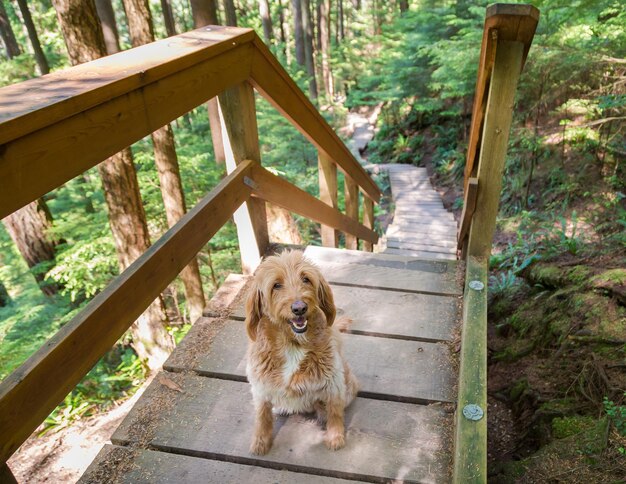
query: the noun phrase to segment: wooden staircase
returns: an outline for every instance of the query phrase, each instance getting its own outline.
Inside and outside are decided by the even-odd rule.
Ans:
[[[205,317],[197,322],[112,438],[113,445],[106,446],[81,481],[95,483],[106,470],[126,469],[119,482],[244,482],[253,476],[254,482],[341,482],[345,479],[364,482],[449,482],[451,475],[456,368],[450,346],[458,333],[462,274],[457,273],[457,261],[420,260],[410,257],[313,247],[308,247],[304,254],[318,265],[332,286],[339,312],[355,319],[349,333],[344,335],[344,353],[361,384],[361,392],[346,412],[347,446],[339,451],[328,451],[323,442],[323,430],[312,415],[277,417],[273,447],[266,456],[253,456],[249,451],[254,415],[249,387],[245,375],[247,338],[245,329],[243,305],[246,277],[240,276],[215,298]]]

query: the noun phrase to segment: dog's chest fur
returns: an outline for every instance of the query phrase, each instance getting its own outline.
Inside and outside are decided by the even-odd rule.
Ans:
[[[299,370],[303,361],[307,355],[307,351],[302,347],[294,345],[287,345],[283,354],[284,360],[282,367],[282,378],[285,385],[289,385],[293,377]]]

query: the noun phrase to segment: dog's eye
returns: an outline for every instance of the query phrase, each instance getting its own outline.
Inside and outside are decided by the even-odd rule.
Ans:
[[[282,288],[282,284],[278,282],[277,282],[273,285],[273,289],[278,289]]]
[[[307,276],[303,276],[302,279],[303,282],[307,284],[310,284],[310,280]]]

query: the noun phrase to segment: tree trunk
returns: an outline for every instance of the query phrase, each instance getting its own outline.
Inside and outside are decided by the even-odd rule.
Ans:
[[[21,54],[21,50],[17,41],[8,16],[1,0],[0,1],[0,36],[1,36],[6,49],[7,57],[11,59]]]
[[[259,7],[265,41],[269,47],[273,42],[273,35],[272,22],[268,0],[259,0]]]
[[[237,18],[235,6],[234,4],[234,0],[224,0],[224,5],[226,21],[226,25],[231,26],[237,26]]]
[[[317,84],[315,74],[315,66],[313,54],[313,34],[310,10],[310,4],[309,0],[301,0],[302,18],[304,36],[305,58],[305,62],[307,73],[309,76],[309,94],[312,99],[317,99],[318,93]]]
[[[173,132],[171,126],[167,124],[152,134],[156,164],[159,176],[161,192],[164,203],[168,224],[171,228],[185,214],[186,210]],[[147,0],[123,0],[129,16],[134,16],[133,20],[129,19],[129,30],[133,46],[143,45],[154,41],[153,27]],[[179,274],[185,289],[186,298],[192,322],[201,317],[205,302],[197,260],[195,257],[190,264]]]
[[[285,27],[285,15],[284,10],[285,8],[282,3],[282,0],[278,0],[279,10],[279,19],[280,35],[280,39],[282,47],[283,54],[285,58],[287,65],[290,65],[290,50],[288,47],[287,39],[288,37]]]
[[[401,14],[402,14],[408,11],[409,9],[409,1],[407,0],[399,0],[398,5],[399,3],[399,7]]]
[[[98,168],[102,181],[109,215],[109,221],[116,246],[121,269],[124,269],[150,246],[149,235],[130,147],[100,164]],[[52,0],[64,36],[70,59],[74,65],[101,57],[107,54],[104,39],[93,0]],[[165,328],[167,320],[162,301],[159,297],[147,309],[131,327],[133,347],[139,356],[146,361],[151,370],[160,367],[174,347],[174,341]]]
[[[57,244],[56,240],[52,239],[49,234],[52,224],[50,214],[43,200],[39,199],[27,205],[6,217],[3,221],[8,232],[28,266],[32,268],[40,263],[54,261],[55,254],[54,249]],[[42,272],[34,272],[33,274],[38,283],[40,288],[45,295],[51,296],[57,293],[58,285],[43,284],[46,275]]]
[[[299,66],[305,66],[305,60],[304,35],[302,24],[302,15],[301,0],[292,0],[294,37],[295,41],[295,47],[296,61]]]
[[[339,26],[339,30],[340,40],[343,40],[345,37],[345,20],[344,15],[343,0],[338,0],[338,10]]]
[[[216,163],[224,165],[225,161],[225,155],[218,107],[217,98],[212,98],[207,103],[207,111]],[[216,4],[214,0],[191,0],[191,5],[195,28],[199,28],[208,25],[216,25],[220,23],[217,14]]]
[[[110,0],[95,0],[96,9],[101,22],[105,43],[107,53],[110,54],[116,53],[120,51],[119,38],[114,11]]]
[[[49,65],[41,47],[37,32],[27,5],[26,0],[17,0],[28,34],[30,40],[32,45],[35,58],[41,75],[49,74]]]
[[[172,10],[169,0],[161,0],[161,4],[167,36],[170,37],[176,35],[175,21]]]
[[[2,281],[0,281],[0,307],[4,307],[8,305],[11,301],[10,296],[7,290]]]
[[[294,220],[289,211],[277,206],[267,203],[266,206],[267,211],[268,229],[271,241],[275,243],[301,245],[304,243],[300,233]]]
[[[217,12],[216,0],[190,0],[194,25],[195,28],[199,28],[206,25],[218,25],[220,24]]]
[[[320,41],[322,61],[322,68],[323,78],[326,95],[328,102],[333,103],[334,90],[332,74],[330,64],[330,0],[319,0],[319,15]]]

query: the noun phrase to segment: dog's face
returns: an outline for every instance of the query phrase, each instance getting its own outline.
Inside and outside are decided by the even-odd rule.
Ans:
[[[336,313],[332,293],[329,286],[317,268],[306,259],[300,251],[286,251],[279,255],[265,259],[256,272],[246,304],[246,329],[251,340],[256,341],[259,321],[265,316],[277,330],[283,332],[288,338],[293,340],[304,339],[321,325],[327,327],[333,324]]]

